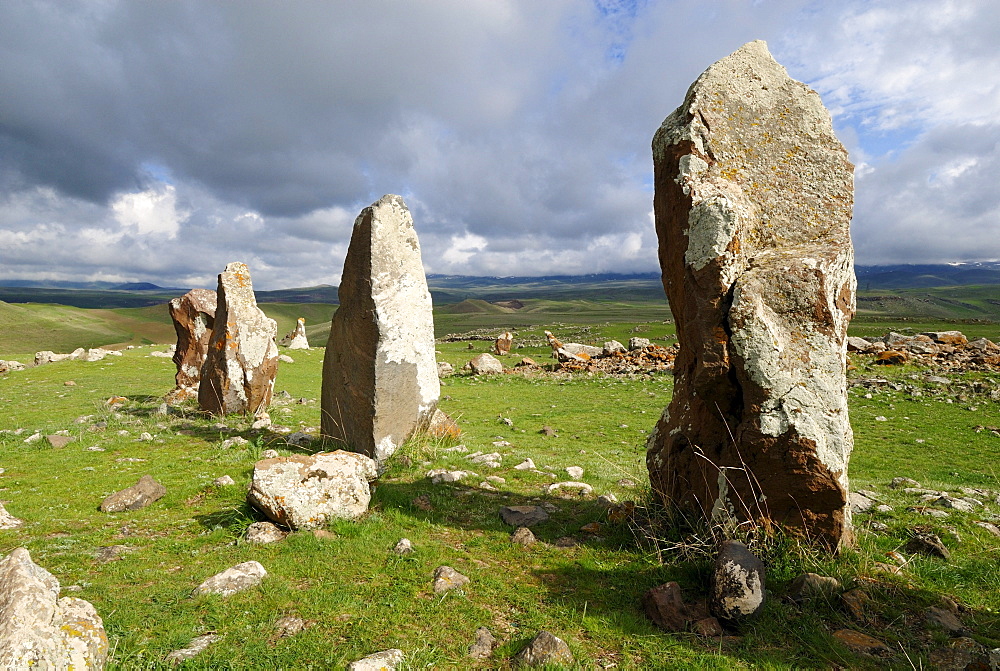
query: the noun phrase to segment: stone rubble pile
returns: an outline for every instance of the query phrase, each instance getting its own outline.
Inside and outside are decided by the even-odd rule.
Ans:
[[[970,342],[960,330],[919,333],[915,335],[909,335],[891,332],[882,337],[869,339],[854,337],[848,338],[848,351],[861,355],[871,355],[874,363],[882,365],[896,365],[911,363],[946,371],[987,370],[1000,370],[1000,346],[984,337]]]

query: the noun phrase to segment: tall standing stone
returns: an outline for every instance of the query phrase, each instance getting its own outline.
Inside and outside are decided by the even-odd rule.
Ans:
[[[324,363],[321,408],[321,433],[379,462],[384,461],[415,431],[424,429],[435,411],[440,391],[435,354],[431,297],[427,287],[418,240],[408,208],[400,196],[387,195],[362,211],[356,219],[339,289],[339,306],[333,318]]]
[[[282,338],[281,344],[287,346],[288,349],[309,349],[309,344],[305,329],[305,318],[298,318],[294,329]]]
[[[647,465],[654,491],[668,505],[705,518],[769,519],[834,550],[851,539],[847,465],[853,444],[846,397],[846,330],[855,308],[855,281],[849,226],[853,201],[853,166],[833,132],[830,118],[817,93],[790,77],[772,57],[762,41],[748,43],[706,70],[690,88],[683,105],[666,118],[653,139],[655,178],[654,206],[663,282],[677,326],[680,351],[676,361],[674,396],[647,442]]]
[[[243,413],[266,418],[272,394],[278,361],[278,351],[274,339],[277,332],[276,322],[265,315],[257,306],[248,268],[244,263],[229,263],[218,278],[218,303],[215,322],[205,362],[201,371],[201,381],[198,395],[200,408],[213,414]]]
[[[215,291],[203,289],[193,289],[181,297],[175,298],[169,302],[168,307],[177,337],[177,342],[173,360],[177,368],[175,379],[175,389],[167,395],[170,401],[175,402],[197,397],[202,367],[206,358],[209,343],[214,326],[217,303],[217,295]]]

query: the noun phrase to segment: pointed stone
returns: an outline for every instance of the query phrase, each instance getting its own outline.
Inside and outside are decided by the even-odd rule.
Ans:
[[[425,428],[436,408],[440,392],[436,361],[431,302],[411,215],[401,196],[387,195],[361,212],[355,223],[339,290],[340,305],[333,317],[324,363],[321,409],[322,434],[382,463],[411,435]]]
[[[300,317],[297,321],[296,327],[282,338],[281,343],[289,349],[309,349],[309,344],[305,329],[305,319]]]
[[[265,417],[270,404],[278,362],[278,350],[274,341],[277,331],[276,322],[265,315],[257,306],[248,268],[244,263],[229,263],[218,278],[218,302],[215,321],[205,362],[202,368],[198,398],[200,409],[218,415],[239,413]]]
[[[708,68],[690,88],[683,104],[662,123],[653,140],[656,224],[663,282],[677,326],[680,348],[676,361],[673,399],[648,440],[647,463],[653,490],[666,504],[703,518],[769,519],[834,550],[850,539],[847,467],[853,443],[846,396],[846,328],[855,310],[853,254],[849,233],[853,195],[853,169],[817,93],[788,76],[761,41],[750,43]]]
[[[175,389],[168,394],[168,401],[175,403],[191,398],[196,398],[201,376],[201,369],[205,361],[214,325],[217,306],[217,293],[211,290],[201,289],[194,289],[180,297],[172,299],[167,306],[177,337],[176,347],[172,359],[177,368],[175,379]]]

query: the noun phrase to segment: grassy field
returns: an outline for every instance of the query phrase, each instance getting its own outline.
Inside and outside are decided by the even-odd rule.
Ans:
[[[377,484],[369,514],[360,521],[332,524],[327,538],[300,532],[275,545],[251,546],[238,542],[247,525],[260,518],[243,500],[254,462],[267,446],[287,455],[321,448],[292,448],[276,431],[254,432],[243,417],[205,418],[189,408],[159,415],[160,397],[173,386],[174,364],[143,346],[95,363],[64,361],[0,377],[0,498],[25,527],[0,533],[0,554],[25,545],[36,561],[98,608],[112,644],[111,669],[165,668],[164,655],[211,631],[223,638],[182,668],[334,668],[378,650],[397,646],[406,652],[406,668],[509,668],[509,658],[542,628],[567,640],[581,668],[927,668],[929,651],[946,643],[947,636],[923,625],[923,611],[946,596],[964,605],[963,621],[973,637],[990,647],[1000,646],[1000,540],[972,522],[998,513],[994,502],[974,515],[954,512],[943,521],[907,511],[908,497],[887,485],[894,476],[908,476],[936,489],[1000,488],[995,465],[1000,437],[980,427],[1000,426],[1000,411],[988,392],[1000,389],[1000,374],[975,373],[954,380],[969,389],[944,393],[915,368],[875,368],[859,357],[855,376],[888,378],[889,384],[849,391],[856,446],[851,465],[852,487],[874,489],[895,511],[858,516],[859,545],[836,558],[824,557],[788,538],[770,538],[758,548],[767,563],[770,599],[765,611],[722,640],[659,632],[642,615],[640,597],[650,587],[675,579],[692,599],[705,593],[709,562],[702,546],[690,539],[684,551],[675,544],[679,531],[651,524],[612,524],[593,497],[563,499],[545,492],[545,485],[570,478],[564,468],[579,465],[596,494],[613,494],[650,512],[643,456],[645,437],[672,394],[670,374],[631,376],[508,375],[484,379],[459,374],[443,381],[441,407],[459,421],[467,450],[502,453],[500,469],[474,467],[446,443],[416,440],[403,447]],[[438,335],[481,328],[506,329],[523,319],[509,367],[523,356],[549,361],[541,330],[550,327],[563,340],[594,343],[640,335],[667,345],[675,335],[665,306],[648,303],[525,303],[517,312],[438,313]],[[298,430],[317,430],[322,349],[289,352],[296,362],[279,367],[274,422]],[[866,620],[856,621],[831,598],[798,605],[782,598],[794,576],[806,570],[837,577],[845,588],[861,587],[871,599]],[[228,598],[191,596],[192,589],[212,574],[253,558],[270,573],[261,586]],[[497,512],[499,506],[546,502],[556,507],[548,522],[533,529],[543,543],[527,548],[512,545]],[[953,553],[949,562],[913,556],[901,575],[887,575],[875,566],[907,541],[915,528],[939,534]],[[100,500],[148,473],[167,486],[168,495],[144,510],[114,514],[99,513]],[[874,635],[897,651],[890,661],[856,655],[834,641],[831,632],[847,627]],[[449,565],[472,578],[464,594],[433,595],[430,576],[439,565]],[[264,305],[284,333],[303,313],[318,330],[326,305],[307,315],[304,306]],[[491,660],[475,661],[465,656],[478,626],[487,626],[502,643]],[[439,342],[439,359],[460,368],[488,342]],[[116,310],[119,334],[155,339],[131,324],[154,323],[145,313]],[[449,485],[431,485],[425,473],[443,467],[476,471],[480,476]],[[291,639],[274,637],[274,622],[290,614],[313,623]],[[949,328],[935,322],[860,322],[856,330]],[[75,440],[59,450],[29,436],[65,431]],[[100,548],[113,545],[128,546],[120,560],[101,564],[95,557]],[[412,540],[416,553],[400,558],[389,551],[402,536]],[[506,479],[496,492],[478,487],[487,474]],[[245,447],[222,448],[222,440],[236,434],[251,440]],[[530,456],[542,474],[512,468]],[[112,394],[128,398],[119,410],[104,404]],[[231,475],[236,486],[213,485],[221,475]],[[596,521],[596,534],[581,530]]]

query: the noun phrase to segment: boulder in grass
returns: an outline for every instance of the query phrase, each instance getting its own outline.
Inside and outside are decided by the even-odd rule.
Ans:
[[[710,581],[709,608],[712,614],[723,621],[735,621],[755,614],[762,608],[765,598],[765,572],[763,563],[749,549],[746,545],[738,541],[729,540],[723,542],[716,557]]]
[[[512,660],[516,666],[568,665],[574,663],[574,658],[567,644],[563,640],[547,631],[542,630],[528,644],[528,645],[515,655]]]
[[[32,561],[29,552],[24,548],[16,548],[0,560],[0,669],[103,669],[108,653],[108,642],[102,620],[89,602],[73,597],[59,597],[60,587],[58,580],[49,572]]]
[[[166,493],[166,488],[149,475],[143,475],[135,485],[110,495],[101,503],[100,508],[101,512],[118,512],[141,509],[162,498]]]
[[[229,568],[205,580],[194,591],[194,595],[207,594],[214,594],[226,597],[255,586],[260,583],[268,573],[258,561],[248,561]]]
[[[347,671],[394,671],[404,660],[405,656],[402,650],[398,649],[390,649],[374,653],[363,658],[352,662],[347,667]]]
[[[296,455],[260,460],[254,466],[251,487],[247,495],[247,501],[277,523],[292,529],[317,529],[336,519],[356,519],[367,511],[371,496],[369,482],[378,476],[375,460],[361,454],[339,450],[332,452],[323,452],[312,455]]]
[[[492,355],[487,353],[483,353],[473,358],[468,364],[474,375],[502,374],[504,369],[502,363]]]

